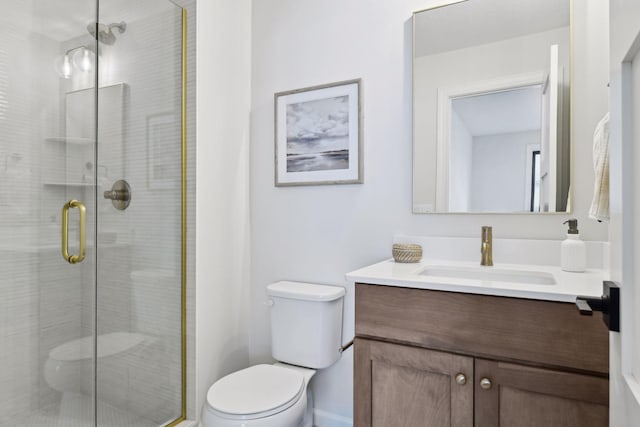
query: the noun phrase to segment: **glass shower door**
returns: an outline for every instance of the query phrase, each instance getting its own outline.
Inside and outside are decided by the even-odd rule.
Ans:
[[[143,0],[130,1],[100,0],[100,17],[97,0],[1,0],[0,13],[0,253],[0,426],[113,427],[175,426],[185,415],[186,366],[185,345],[186,198],[185,69],[187,53],[185,12],[176,3],[193,5],[193,1]]]
[[[185,22],[182,8],[167,0],[140,0],[125,2],[117,0],[101,0],[97,33],[100,49],[98,79],[98,175],[97,230],[98,248],[97,271],[97,426],[102,427],[116,425],[120,427],[149,427],[175,425],[184,415],[183,387],[184,383],[183,325],[184,265],[183,179],[185,174],[183,121],[183,62],[186,58]]]
[[[95,42],[85,26],[96,17],[96,2],[84,0],[3,0],[0,4],[0,237],[0,367],[0,426],[91,426],[95,418],[94,350],[95,308],[95,166],[96,162],[95,121]]]

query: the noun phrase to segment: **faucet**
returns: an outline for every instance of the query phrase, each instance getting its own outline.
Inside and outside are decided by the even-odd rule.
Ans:
[[[481,266],[493,266],[492,253],[492,226],[482,226],[481,245]]]

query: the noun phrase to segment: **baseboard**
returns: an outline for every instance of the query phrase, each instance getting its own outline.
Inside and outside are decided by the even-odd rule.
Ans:
[[[315,427],[353,427],[353,419],[345,417],[317,409],[314,409],[314,423]]]

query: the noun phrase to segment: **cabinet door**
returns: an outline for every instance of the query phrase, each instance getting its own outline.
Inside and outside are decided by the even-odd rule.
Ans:
[[[442,352],[357,338],[355,344],[354,427],[438,427],[442,426],[471,427],[473,423],[473,358]],[[463,375],[467,381],[463,381],[459,374]]]
[[[515,364],[475,359],[475,418],[477,427],[495,427],[499,426],[518,427],[556,426],[561,427],[604,427],[608,425],[608,382],[607,378],[527,367]]]

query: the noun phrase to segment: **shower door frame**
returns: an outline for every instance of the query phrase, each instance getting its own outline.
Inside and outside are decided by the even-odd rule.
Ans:
[[[186,296],[187,292],[187,183],[187,34],[187,13],[186,9],[182,8],[182,21],[181,62],[181,175],[181,277],[181,416],[166,427],[172,427],[176,426],[187,419],[187,316],[186,312],[187,302]]]

